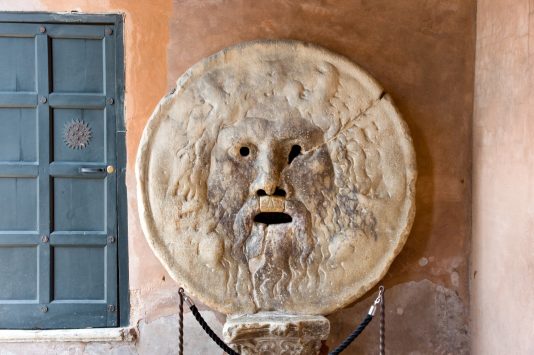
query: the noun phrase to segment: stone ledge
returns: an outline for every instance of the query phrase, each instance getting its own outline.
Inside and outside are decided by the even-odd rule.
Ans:
[[[80,342],[84,343],[91,342],[131,342],[136,340],[137,334],[134,327],[124,327],[122,328],[103,328],[81,329],[66,329],[44,330],[0,330],[0,343],[50,342]]]

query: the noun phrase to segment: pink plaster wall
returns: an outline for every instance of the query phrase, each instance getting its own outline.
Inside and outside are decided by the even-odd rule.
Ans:
[[[473,230],[471,280],[472,351],[475,354],[534,354],[534,0],[478,0],[475,102],[473,133]]]

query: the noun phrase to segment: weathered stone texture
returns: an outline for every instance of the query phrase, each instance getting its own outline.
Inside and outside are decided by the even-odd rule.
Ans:
[[[230,317],[225,324],[223,329],[224,341],[230,344],[239,354],[246,355],[304,355],[317,354],[321,348],[322,344],[328,337],[330,329],[329,321],[324,316],[306,316],[290,315],[273,312],[242,316]]]
[[[327,314],[352,302],[372,287],[383,275],[404,244],[415,214],[415,155],[407,127],[389,98],[372,78],[351,62],[317,47],[299,42],[257,41],[226,49],[194,66],[179,79],[176,91],[163,99],[148,123],[140,145],[137,163],[138,193],[141,220],[148,242],[174,279],[205,303],[223,313],[236,314],[275,311],[304,314]]]

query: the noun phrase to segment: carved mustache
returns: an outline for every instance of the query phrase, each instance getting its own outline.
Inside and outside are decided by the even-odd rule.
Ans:
[[[258,223],[262,223],[267,225],[274,224],[288,223],[292,222],[292,218],[290,214],[286,213],[286,201],[284,197],[274,196],[261,196],[259,200],[259,213],[254,217],[254,221]]]
[[[286,199],[284,197],[274,196],[261,196],[259,199],[259,208],[260,212],[284,212],[285,210],[285,203]]]
[[[245,261],[244,244],[250,235],[251,230],[257,216],[266,213],[274,213],[285,214],[289,216],[292,227],[303,232],[298,234],[308,238],[311,233],[308,232],[311,227],[311,215],[302,202],[296,200],[275,196],[261,196],[260,198],[254,197],[246,201],[242,208],[240,209],[235,218],[233,227],[234,233],[234,242],[232,246],[232,253],[235,258],[239,260]],[[307,247],[303,255],[309,255],[310,250]],[[310,245],[306,241],[303,245]]]

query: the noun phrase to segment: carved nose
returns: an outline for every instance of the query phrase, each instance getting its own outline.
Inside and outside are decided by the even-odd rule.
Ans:
[[[281,188],[281,172],[283,168],[281,165],[281,160],[276,158],[274,148],[270,147],[267,149],[262,149],[258,155],[256,166],[258,174],[250,187],[250,194],[253,196],[279,196],[286,197],[286,191]]]
[[[279,196],[286,197],[286,191],[278,185],[279,181],[278,177],[271,174],[262,173],[254,182],[251,189],[251,193],[260,196]]]
[[[258,190],[257,193],[258,196],[266,196],[268,195],[285,197],[286,195],[286,191],[283,189],[279,187],[276,187],[273,193],[267,193],[265,190],[261,189]]]

